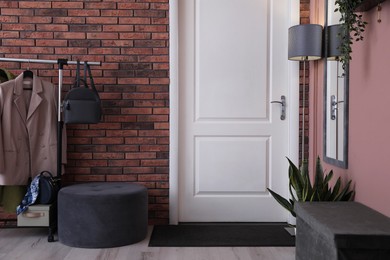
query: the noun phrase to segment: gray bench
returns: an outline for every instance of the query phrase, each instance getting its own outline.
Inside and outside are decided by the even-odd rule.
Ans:
[[[296,236],[296,260],[309,260],[314,259],[319,260],[348,259],[359,260],[361,259],[390,260],[390,218],[387,217],[357,202],[304,202],[295,204],[295,212],[297,213]]]

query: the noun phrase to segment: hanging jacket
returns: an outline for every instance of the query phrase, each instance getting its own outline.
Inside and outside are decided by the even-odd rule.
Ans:
[[[23,72],[15,79],[0,84],[0,185],[27,185],[29,177],[33,178],[41,172],[45,170],[56,173],[57,169],[57,96],[58,90],[52,83],[45,81],[34,75],[32,81],[32,90],[25,90]],[[62,162],[66,164],[66,145],[62,144],[63,156]]]
[[[3,211],[7,213],[14,213],[15,211],[16,206],[19,205],[19,204],[23,197],[26,192],[26,186],[24,185],[13,185],[1,186],[0,184],[0,207],[2,207]],[[2,83],[15,78],[14,74],[13,74],[9,71],[5,69],[0,68],[0,83]]]

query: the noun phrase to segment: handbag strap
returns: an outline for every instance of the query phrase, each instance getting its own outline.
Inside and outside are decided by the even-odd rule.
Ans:
[[[44,176],[45,172],[46,173],[52,178],[53,178],[53,174],[52,176],[51,172],[47,171],[42,171],[40,174],[40,176]]]
[[[97,93],[97,92],[94,82],[91,71],[90,66],[86,60],[84,63],[84,69],[85,83],[86,81],[86,76],[88,73],[90,80],[90,85],[95,93]]]
[[[87,82],[87,68],[88,64],[85,60],[84,65],[84,82]]]
[[[74,87],[80,87],[80,60],[77,60],[76,73],[76,81],[74,85]]]

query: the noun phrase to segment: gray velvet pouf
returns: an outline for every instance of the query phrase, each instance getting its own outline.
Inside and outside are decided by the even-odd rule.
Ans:
[[[142,185],[126,183],[93,182],[93,183],[78,184],[65,187],[60,190],[58,196],[58,233],[59,241],[64,244],[72,247],[91,248],[102,248],[117,247],[132,244],[141,241],[146,237],[148,221],[148,204],[147,189]]]

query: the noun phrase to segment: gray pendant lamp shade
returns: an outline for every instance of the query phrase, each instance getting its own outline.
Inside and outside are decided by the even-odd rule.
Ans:
[[[327,46],[327,59],[330,60],[338,60],[338,59],[341,55],[341,48],[340,48],[342,40],[342,27],[341,23],[336,25],[332,25],[327,27],[327,33],[328,37]]]
[[[322,26],[317,24],[303,24],[290,27],[288,31],[288,59],[297,61],[310,60],[316,60],[322,58]]]

